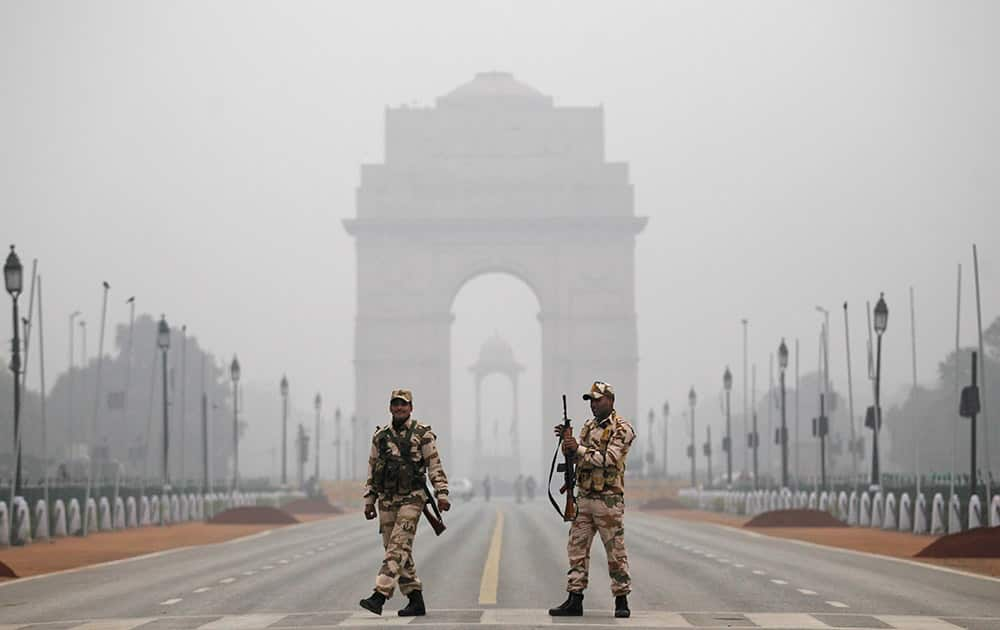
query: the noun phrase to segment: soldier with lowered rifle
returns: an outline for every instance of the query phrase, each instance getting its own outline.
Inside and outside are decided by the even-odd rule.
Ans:
[[[436,437],[429,426],[411,417],[413,397],[410,390],[395,389],[390,396],[391,423],[376,430],[372,440],[366,486],[364,515],[370,520],[378,516],[385,552],[372,595],[360,601],[360,606],[380,616],[385,601],[392,597],[396,583],[410,602],[398,612],[398,616],[420,616],[426,613],[421,581],[416,574],[412,548],[419,518],[426,504],[432,500],[426,483],[428,478],[433,486],[440,511],[450,510],[447,479],[436,445]]]

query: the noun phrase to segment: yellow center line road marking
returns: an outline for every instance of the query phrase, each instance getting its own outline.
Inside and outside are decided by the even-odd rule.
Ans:
[[[497,604],[497,595],[499,575],[499,566],[501,554],[504,517],[503,512],[498,509],[496,521],[488,553],[484,567],[481,582],[479,598],[479,604]]]

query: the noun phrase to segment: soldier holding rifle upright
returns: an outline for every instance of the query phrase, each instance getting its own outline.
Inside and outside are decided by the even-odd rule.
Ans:
[[[425,606],[422,594],[422,584],[416,574],[412,551],[413,541],[421,513],[425,513],[438,535],[445,527],[426,509],[427,505],[445,512],[450,509],[447,478],[437,450],[436,437],[429,426],[411,418],[413,398],[410,390],[398,389],[391,392],[389,407],[393,421],[384,427],[377,429],[373,437],[369,460],[369,472],[366,486],[364,515],[370,520],[378,516],[385,552],[384,560],[375,581],[373,595],[359,601],[363,608],[380,615],[384,602],[392,596],[397,581],[400,591],[409,598],[408,604],[397,613],[401,616],[425,615]],[[437,501],[435,505],[427,487],[427,477],[433,486]]]
[[[551,616],[582,616],[583,591],[587,588],[591,546],[595,535],[599,533],[607,555],[612,594],[615,598],[615,617],[630,617],[627,595],[632,591],[623,529],[625,460],[636,435],[633,426],[614,411],[615,394],[612,385],[597,380],[582,398],[589,401],[594,417],[586,422],[581,429],[579,441],[572,436],[572,429],[561,423],[555,427],[556,436],[561,437],[563,454],[572,456],[576,466],[577,514],[570,528],[567,548],[569,563],[567,590],[568,598],[563,604],[548,611]]]

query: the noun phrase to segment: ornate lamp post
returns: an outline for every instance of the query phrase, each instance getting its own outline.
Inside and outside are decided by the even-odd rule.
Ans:
[[[732,453],[731,430],[731,417],[730,400],[732,385],[732,373],[727,365],[723,377],[723,382],[726,399],[726,435],[723,442],[723,450],[725,451],[727,460],[727,482],[730,487],[732,484]]]
[[[690,408],[690,428],[691,440],[688,451],[689,456],[691,460],[691,483],[692,487],[696,487],[696,462],[695,439],[695,410],[697,399],[696,393],[692,385],[689,391],[688,399]]]
[[[282,469],[281,482],[282,486],[287,485],[287,421],[289,384],[286,376],[283,375],[280,384],[280,390],[282,398],[282,454],[281,458],[282,464]]]
[[[871,485],[880,485],[880,468],[878,444],[878,439],[882,421],[880,403],[880,381],[882,336],[887,327],[888,311],[887,305],[884,299],[884,293],[882,293],[874,309],[874,319],[873,326],[877,336],[876,368],[875,375],[875,387],[873,439],[872,474]]]
[[[320,418],[322,403],[322,397],[318,392],[314,399],[314,405],[316,413],[315,422],[315,478],[318,490],[318,486],[320,477],[320,466],[319,457],[320,451],[319,447],[320,443]]]
[[[12,356],[10,366],[14,380],[13,405],[13,419],[14,437],[13,444],[16,454],[14,496],[20,496],[22,492],[21,467],[21,454],[19,446],[20,416],[20,373],[21,369],[20,348],[18,299],[23,290],[23,267],[14,249],[12,244],[4,266],[4,272],[5,286],[12,299],[12,319],[13,325]]]
[[[712,463],[711,425],[706,424],[706,441],[703,446],[703,453],[706,458],[707,464],[707,475],[706,488],[713,488]]]
[[[238,490],[239,474],[239,437],[238,414],[238,384],[241,374],[241,367],[235,354],[230,367],[231,378],[233,387],[233,454],[234,462],[232,491],[235,492]]]
[[[162,429],[163,467],[162,472],[165,496],[170,487],[169,466],[169,447],[168,388],[167,363],[167,354],[170,344],[170,329],[163,314],[161,317],[157,332],[157,345],[161,351],[162,363]]]
[[[663,478],[667,480],[668,474],[667,456],[668,450],[668,419],[670,407],[668,402],[664,402],[662,410],[663,414]]]
[[[778,350],[781,399],[781,424],[779,438],[781,449],[782,473],[782,487],[785,488],[789,486],[788,479],[788,437],[786,411],[786,398],[785,375],[789,359],[789,351],[783,337]]]

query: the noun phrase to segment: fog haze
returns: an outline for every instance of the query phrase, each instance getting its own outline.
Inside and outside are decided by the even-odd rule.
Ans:
[[[884,342],[884,395],[897,400],[911,383],[908,288],[915,287],[918,381],[935,383],[938,364],[954,346],[956,264],[963,263],[962,345],[976,342],[970,245],[979,244],[984,327],[1000,313],[996,286],[1000,268],[1000,138],[998,73],[1000,5],[991,2],[351,3],[297,2],[5,2],[0,5],[0,214],[5,235],[28,265],[36,257],[45,280],[46,362],[50,375],[66,369],[69,314],[79,309],[89,324],[88,353],[96,354],[102,280],[112,284],[108,328],[128,321],[127,297],[135,295],[138,310],[187,327],[204,349],[227,361],[238,352],[248,387],[273,390],[275,414],[279,413],[278,380],[287,372],[296,407],[309,410],[315,391],[348,414],[354,403],[355,249],[341,222],[353,216],[361,164],[382,162],[387,106],[426,105],[482,71],[501,70],[553,97],[557,105],[603,106],[606,160],[627,163],[638,215],[650,218],[636,242],[640,433],[646,428],[645,410],[669,400],[678,417],[693,384],[718,432],[718,396],[726,364],[734,370],[734,411],[742,407],[742,318],[749,318],[750,361],[758,366],[757,391],[766,389],[768,361],[782,338],[801,341],[802,374],[816,369],[821,305],[831,310],[831,378],[838,390],[847,389],[841,303],[850,302],[856,410],[871,397],[864,364],[864,305],[884,292],[891,312]],[[492,275],[472,280],[457,296],[452,340],[453,410],[457,445],[470,438],[473,382],[466,369],[490,334],[500,333],[527,368],[522,381],[521,422],[559,419],[560,403],[540,400],[538,301],[520,280]],[[504,405],[505,383],[490,381],[485,397],[491,406]],[[584,417],[583,382],[570,395],[572,416]]]

